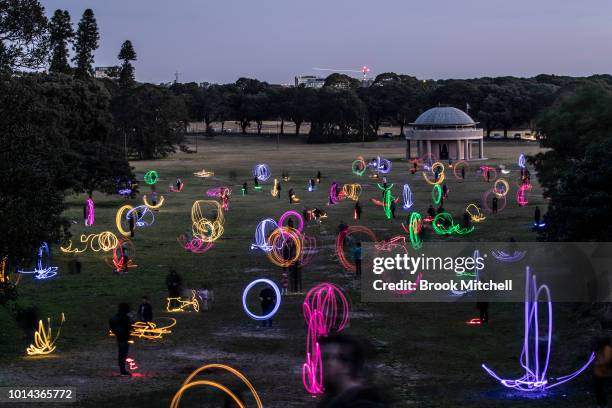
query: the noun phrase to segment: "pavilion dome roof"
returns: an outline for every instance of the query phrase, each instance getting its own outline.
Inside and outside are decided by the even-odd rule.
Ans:
[[[416,126],[439,127],[470,126],[475,126],[476,122],[467,114],[461,110],[453,107],[434,107],[421,114],[412,124]]]

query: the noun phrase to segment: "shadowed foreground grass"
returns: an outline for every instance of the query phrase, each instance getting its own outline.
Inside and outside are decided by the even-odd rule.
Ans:
[[[431,200],[431,188],[418,173],[412,176],[404,159],[404,143],[387,141],[368,144],[306,145],[284,140],[277,149],[272,139],[220,137],[200,143],[198,154],[177,154],[165,160],[133,163],[138,178],[151,168],[159,172],[158,192],[167,199],[152,227],[137,231],[134,242],[138,267],[122,277],[113,274],[102,253],[87,252],[80,256],[84,271],[78,275],[68,273],[71,256],[61,254],[57,245],[52,246],[54,263],[60,267],[60,276],[47,282],[36,282],[25,276],[19,287],[21,305],[37,305],[42,315],[57,322],[62,311],[67,316],[55,353],[47,358],[25,358],[23,336],[4,309],[0,309],[0,386],[56,385],[76,386],[81,406],[153,407],[166,406],[186,375],[204,363],[225,363],[242,371],[256,386],[266,407],[313,406],[316,402],[301,386],[301,367],[305,352],[306,329],[301,312],[303,295],[286,296],[271,330],[262,331],[242,312],[241,291],[254,278],[265,277],[278,280],[280,272],[264,255],[249,249],[257,222],[266,217],[277,219],[285,210],[318,206],[327,210],[330,216],[322,225],[310,224],[305,230],[317,239],[318,252],[303,272],[305,289],[327,280],[346,289],[352,300],[353,313],[348,331],[368,340],[375,352],[370,365],[373,377],[399,406],[445,407],[459,405],[467,407],[516,407],[591,406],[588,373],[545,398],[533,399],[506,392],[479,367],[482,362],[509,377],[520,375],[519,356],[522,338],[522,304],[492,304],[490,327],[471,327],[463,323],[477,314],[473,304],[362,304],[353,277],[344,273],[334,256],[335,233],[340,220],[352,224],[353,201],[326,207],[329,182],[362,183],[363,218],[360,223],[374,230],[380,240],[403,233],[400,223],[407,217],[398,204],[398,218],[389,222],[370,200],[381,196],[373,180],[351,174],[351,162],[359,155],[369,158],[380,155],[393,160],[394,169],[389,177],[396,195],[401,195],[401,185],[409,182],[414,193],[415,210],[424,213]],[[140,365],[137,378],[116,378],[116,341],[107,335],[107,322],[120,301],[129,301],[135,310],[142,295],[148,295],[153,304],[155,317],[172,316],[179,320],[172,334],[157,342],[136,341],[130,352]],[[223,236],[208,253],[199,255],[184,252],[175,239],[179,234],[190,230],[190,209],[194,200],[206,198],[206,189],[228,184],[233,190]],[[555,331],[551,375],[563,375],[580,366],[588,354],[588,331],[576,321],[584,321],[574,305],[554,304]],[[530,241],[536,239],[530,228],[535,204],[546,208],[535,178],[529,206],[520,209],[511,198],[505,210],[477,225],[476,231],[466,239],[477,241]],[[177,268],[187,287],[212,286],[216,299],[211,310],[200,313],[165,313],[165,276],[171,267]],[[66,216],[76,222],[71,229],[77,246],[80,233],[115,232],[115,210],[124,204],[140,205],[142,196],[132,201],[96,193],[96,225],[86,229],[82,224],[83,195],[68,197]],[[465,183],[449,175],[450,196],[444,205],[459,221],[467,203],[481,200],[487,185],[475,171],[481,162],[472,162]],[[513,171],[508,177],[514,188],[518,178],[516,159],[519,153],[534,153],[539,149],[531,143],[486,143],[487,165],[505,164]],[[256,163],[268,163],[278,179],[284,169],[292,178],[282,185],[281,199],[271,198],[269,181],[262,192],[240,195],[240,185],[246,180],[252,188],[251,167]],[[221,404],[219,392],[202,389],[186,394],[181,407]],[[323,181],[312,194],[306,191],[306,181],[321,170]],[[177,176],[182,178],[186,185],[182,193],[167,192]],[[285,194],[292,186],[302,201],[290,207]],[[203,168],[216,172],[214,178],[202,179],[192,175]],[[249,304],[258,311],[255,290]],[[226,377],[215,374],[211,377],[232,384]],[[141,194],[150,192],[148,185],[140,184]]]

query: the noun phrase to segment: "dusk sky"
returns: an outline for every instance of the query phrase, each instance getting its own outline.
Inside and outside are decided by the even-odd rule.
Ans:
[[[116,65],[120,44],[127,39],[131,40],[137,52],[136,74],[138,80],[157,83],[172,81],[175,71],[181,72],[180,82],[203,81],[222,83],[232,82],[243,75],[274,83],[291,83],[295,74],[318,74],[325,76],[329,73],[313,71],[313,67],[340,69],[359,69],[363,64],[371,68],[373,74],[392,71],[424,78],[463,78],[506,75],[531,76],[543,73],[566,75],[586,75],[612,72],[612,2],[608,0],[573,1],[565,0],[314,0],[307,1],[277,0],[41,0],[50,16],[56,8],[68,9],[76,26],[85,8],[93,8],[101,33],[100,47],[95,54],[95,66]]]

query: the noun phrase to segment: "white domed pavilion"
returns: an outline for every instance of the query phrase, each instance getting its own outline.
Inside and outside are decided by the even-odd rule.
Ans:
[[[411,125],[412,127],[408,129],[405,137],[407,142],[406,151],[406,158],[422,158],[426,155],[434,160],[471,160],[484,158],[483,130],[476,127],[477,123],[467,114],[461,110],[453,107],[434,107],[421,114]],[[412,141],[416,149],[413,156]]]

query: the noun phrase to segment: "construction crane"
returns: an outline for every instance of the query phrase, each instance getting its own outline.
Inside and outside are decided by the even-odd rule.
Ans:
[[[313,70],[320,71],[325,71],[342,72],[346,72],[361,73],[362,75],[362,79],[364,82],[367,78],[367,74],[371,71],[367,66],[363,66],[360,70],[342,69],[317,68],[312,68]]]

